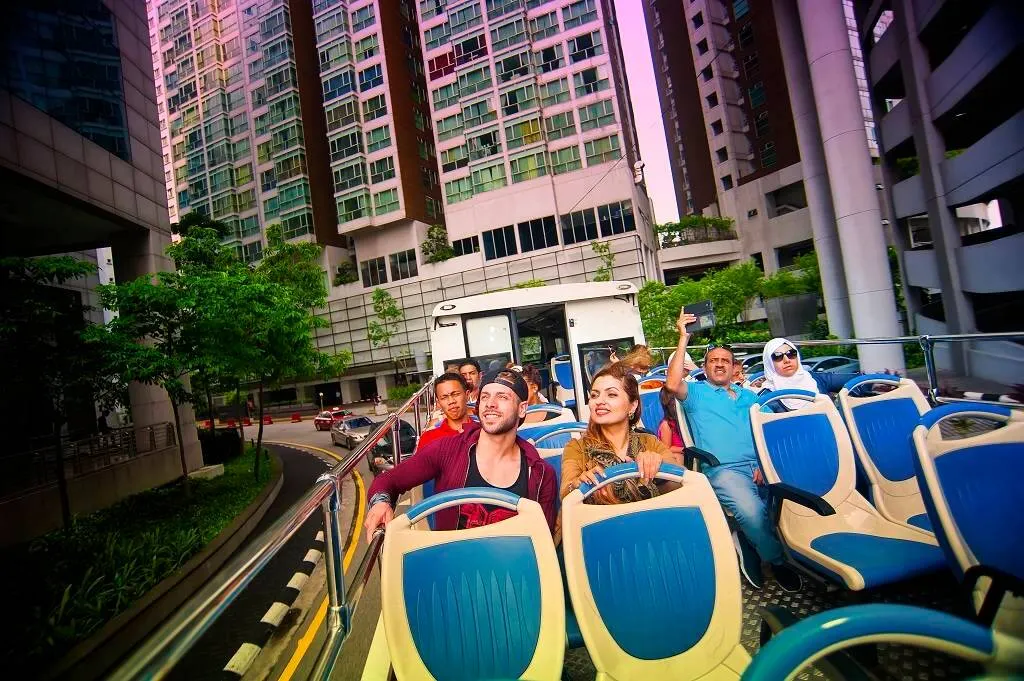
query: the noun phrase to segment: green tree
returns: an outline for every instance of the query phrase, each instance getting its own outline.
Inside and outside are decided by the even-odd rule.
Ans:
[[[738,317],[746,311],[752,298],[758,294],[763,276],[760,270],[752,261],[748,260],[708,274],[698,282],[702,287],[706,298],[711,300],[715,310],[716,326],[715,334],[720,332],[719,327],[725,327],[735,324]]]
[[[611,249],[611,244],[608,242],[603,242],[593,241],[591,245],[593,252],[597,255],[601,262],[601,266],[595,271],[593,278],[593,282],[611,281],[613,277],[613,268],[615,256]]]
[[[104,409],[123,399],[125,387],[116,373],[108,371],[102,355],[84,341],[82,334],[86,324],[83,314],[87,311],[76,294],[56,288],[91,274],[96,266],[67,256],[32,258],[0,258],[0,356],[8,359],[5,370],[5,390],[44,412],[55,451],[55,465],[63,525],[67,529],[72,522],[63,455],[62,433],[72,403],[97,401]],[[30,418],[41,416],[34,412]]]
[[[446,229],[442,224],[434,224],[429,227],[427,231],[425,240],[421,246],[421,251],[425,262],[430,263],[435,263],[442,262],[454,257],[455,253],[450,243]]]
[[[285,286],[292,290],[296,300],[305,307],[310,308],[323,306],[327,296],[326,276],[320,264],[322,247],[312,242],[293,242],[284,240],[282,226],[274,224],[267,227],[267,246],[256,269],[257,276],[268,282]]]
[[[398,331],[400,322],[404,317],[404,313],[393,296],[387,291],[377,287],[373,292],[372,299],[373,308],[377,319],[369,321],[367,329],[367,336],[373,347],[387,346],[389,350],[389,356],[394,364],[396,382],[399,375],[399,364],[391,350],[390,341]]]
[[[358,281],[359,277],[356,266],[352,261],[347,260],[337,264],[336,272],[332,283],[335,286],[340,286]]]

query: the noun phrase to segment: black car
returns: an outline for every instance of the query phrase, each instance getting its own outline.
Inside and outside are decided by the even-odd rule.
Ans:
[[[374,475],[394,467],[393,446],[393,431],[388,431],[372,449],[367,452],[367,464],[370,470]],[[417,442],[417,436],[414,427],[406,421],[400,421],[399,432],[399,445],[403,457],[412,455],[415,450]]]

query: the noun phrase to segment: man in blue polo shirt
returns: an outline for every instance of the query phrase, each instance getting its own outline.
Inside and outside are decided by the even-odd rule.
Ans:
[[[784,564],[783,550],[769,519],[765,499],[766,490],[753,441],[749,409],[757,400],[755,393],[732,383],[735,358],[730,347],[710,346],[704,358],[705,381],[686,381],[684,363],[689,337],[685,327],[698,319],[682,310],[676,325],[680,333],[678,348],[668,366],[666,385],[682,403],[696,446],[713,454],[720,462],[719,466],[706,468],[705,472],[721,504],[733,515],[744,537],[736,538],[741,571],[749,583],[757,589],[762,587],[761,560],[771,564],[774,576],[784,591],[798,591],[802,583],[799,574]]]

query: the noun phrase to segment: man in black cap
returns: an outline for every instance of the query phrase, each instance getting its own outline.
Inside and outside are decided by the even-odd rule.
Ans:
[[[365,525],[368,542],[376,529],[393,519],[395,503],[401,495],[429,480],[435,480],[435,493],[469,487],[490,487],[504,490],[537,501],[541,506],[553,532],[555,524],[558,493],[554,468],[540,457],[534,446],[516,435],[516,429],[525,416],[529,388],[522,376],[514,371],[503,369],[487,374],[480,382],[478,408],[480,429],[467,429],[461,434],[436,440],[391,470],[376,476],[369,492],[370,500]],[[435,513],[435,530],[462,529],[490,524],[514,515],[513,511],[480,504],[463,504]]]

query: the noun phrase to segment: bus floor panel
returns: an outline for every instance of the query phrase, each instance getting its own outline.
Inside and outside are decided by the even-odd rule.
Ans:
[[[743,606],[741,643],[754,656],[759,648],[761,622],[760,609],[776,605],[785,608],[800,619],[824,611],[848,605],[879,602],[916,605],[969,618],[971,614],[966,596],[951,574],[942,573],[866,592],[856,593],[843,590],[827,590],[824,584],[805,578],[803,589],[798,593],[787,593],[766,575],[764,588],[758,592],[743,581]],[[922,679],[955,680],[972,678],[984,672],[981,666],[939,653],[903,645],[882,644],[877,646],[877,661],[869,646],[857,656],[859,661],[870,660],[871,670],[878,678],[887,681],[918,681]],[[563,678],[572,681],[591,681],[597,673],[585,648],[566,650]],[[806,680],[827,678],[819,670],[811,668],[802,671],[796,678]]]

